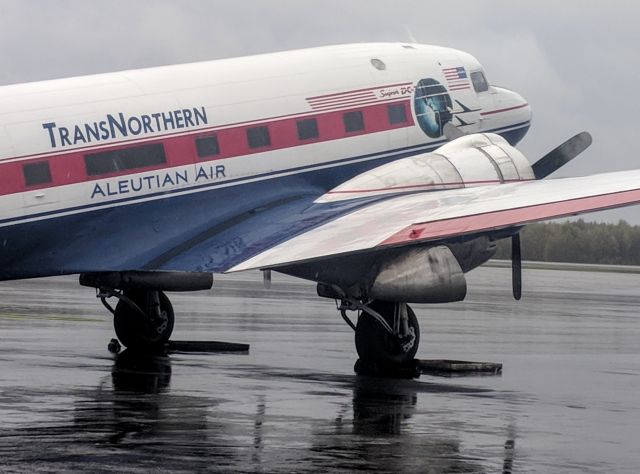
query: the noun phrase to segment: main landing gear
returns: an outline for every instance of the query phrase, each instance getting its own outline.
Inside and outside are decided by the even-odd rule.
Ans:
[[[151,352],[164,350],[173,331],[175,319],[172,305],[164,291],[197,291],[211,288],[213,281],[212,275],[208,273],[190,272],[159,272],[130,271],[126,272],[112,272],[81,274],[80,285],[96,288],[98,296],[104,305],[114,316],[114,328],[119,341],[130,350]],[[106,300],[114,296],[118,301],[115,308]]]
[[[355,330],[355,343],[360,365],[372,366],[383,368],[398,367],[412,363],[417,352],[420,338],[419,324],[414,312],[406,303],[375,300],[365,304],[350,298],[342,301],[339,309],[343,318]],[[357,324],[353,323],[346,313],[348,311],[358,311]]]

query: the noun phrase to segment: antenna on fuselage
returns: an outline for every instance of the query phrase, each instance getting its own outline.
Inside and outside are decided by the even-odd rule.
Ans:
[[[413,34],[412,30],[411,29],[408,25],[405,24],[404,27],[406,33],[409,39],[412,43],[418,43],[418,42]]]

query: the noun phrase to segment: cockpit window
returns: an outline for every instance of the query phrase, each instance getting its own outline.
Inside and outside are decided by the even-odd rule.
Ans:
[[[474,89],[478,93],[488,91],[489,87],[488,83],[484,74],[483,71],[475,71],[470,74],[471,79]]]

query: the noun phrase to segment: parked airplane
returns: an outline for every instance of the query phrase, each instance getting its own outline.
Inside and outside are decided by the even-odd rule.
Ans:
[[[487,261],[494,253],[496,239],[513,238],[515,297],[520,295],[519,229],[529,222],[640,202],[640,171],[541,181],[589,145],[590,135],[581,133],[532,165],[514,146],[529,130],[532,110],[516,92],[489,85],[480,62],[470,55],[453,49],[413,44],[353,44],[0,87],[0,280],[80,273],[80,284],[96,288],[104,304],[113,312],[116,335],[129,348],[153,348],[169,340],[175,317],[165,291],[186,291],[210,288],[213,273],[255,269],[272,270],[316,281],[319,295],[339,300],[341,313],[355,330],[357,350],[362,361],[403,362],[415,356],[419,341],[418,321],[407,303],[450,302],[466,297],[465,273]],[[360,313],[356,325],[346,315],[350,309]],[[107,300],[110,296],[119,299],[114,310]]]

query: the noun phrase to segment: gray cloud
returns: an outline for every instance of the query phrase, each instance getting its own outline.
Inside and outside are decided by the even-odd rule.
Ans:
[[[359,0],[316,0],[240,1],[230,2],[199,0],[116,0],[99,2],[82,0],[0,0],[0,84],[10,83],[251,54],[336,43],[374,41],[408,41],[412,35],[417,41],[455,47],[473,53],[484,65],[492,82],[520,91],[534,108],[534,125],[520,147],[532,161],[577,131],[588,129],[594,136],[594,146],[560,172],[564,176],[640,167],[637,149],[637,86],[640,82],[640,57],[635,50],[640,42],[640,30],[636,25],[640,9],[634,2],[618,2],[605,6],[600,2],[517,1],[446,2]],[[640,225],[640,206],[597,215],[598,219],[614,220],[623,217]]]

